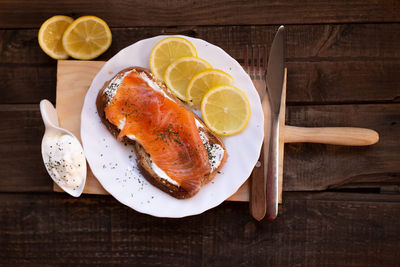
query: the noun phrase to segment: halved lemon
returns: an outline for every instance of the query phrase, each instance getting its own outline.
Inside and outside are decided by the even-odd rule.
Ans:
[[[66,16],[61,15],[57,15],[50,18],[45,21],[41,26],[39,30],[38,37],[38,41],[41,48],[46,54],[55,59],[67,59],[68,55],[64,49],[62,43],[62,37],[65,31],[69,25],[73,22],[73,18]]]
[[[186,99],[186,90],[189,83],[192,78],[198,73],[206,69],[211,68],[210,64],[204,60],[196,57],[182,57],[172,62],[167,68],[164,75],[164,80],[169,90],[179,98],[185,101]]]
[[[188,56],[197,57],[197,52],[195,48],[192,43],[185,39],[180,37],[168,37],[163,39],[156,44],[151,51],[149,59],[150,70],[157,79],[163,81],[165,71],[170,64],[177,59],[183,57]]]
[[[230,85],[221,85],[223,86],[218,86],[211,89],[205,94],[201,103],[201,113],[204,121],[208,128],[209,128],[214,132],[220,135],[232,135],[241,132],[246,126],[249,120],[251,111],[249,102],[245,94],[239,89]]]
[[[190,81],[186,91],[186,99],[189,105],[194,105],[200,108],[202,98],[206,92],[210,89],[216,86],[221,85],[231,85],[234,79],[228,74],[220,70],[216,69],[207,69],[200,72],[193,77]]]
[[[112,40],[112,34],[106,22],[99,18],[94,16],[84,16],[77,19],[66,29],[62,39],[62,41],[65,51],[72,57],[76,59],[88,60],[96,58],[107,50],[111,44]]]

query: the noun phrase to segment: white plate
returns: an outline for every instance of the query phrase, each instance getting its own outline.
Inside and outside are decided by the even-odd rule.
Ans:
[[[233,136],[223,138],[229,157],[221,172],[208,184],[202,187],[200,191],[192,198],[184,200],[179,200],[174,198],[148,183],[138,170],[134,153],[131,147],[119,142],[113,137],[102,123],[97,113],[95,103],[98,92],[103,86],[105,82],[109,80],[122,69],[133,66],[149,68],[148,60],[151,49],[157,42],[167,36],[159,36],[142,40],[123,49],[106,63],[93,80],[85,98],[81,116],[81,137],[86,156],[92,171],[104,188],[119,201],[137,211],[159,217],[182,217],[201,213],[220,204],[237,191],[250,175],[259,157],[263,139],[263,129],[264,121],[260,99],[249,77],[238,63],[222,49],[203,40],[182,36],[192,42],[196,48],[199,56],[207,61],[214,67],[229,73],[234,79],[234,85],[245,92],[250,102],[251,108],[251,115],[249,123],[243,132]]]

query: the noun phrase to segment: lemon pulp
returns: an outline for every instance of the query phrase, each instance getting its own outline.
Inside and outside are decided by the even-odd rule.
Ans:
[[[232,135],[240,132],[247,126],[250,116],[250,106],[247,97],[242,91],[235,87],[230,85],[221,85],[223,86],[218,86],[211,89],[205,94],[201,103],[201,113],[205,123],[211,130],[220,135]]]
[[[202,59],[194,57],[182,57],[172,62],[166,69],[164,77],[164,81],[170,91],[174,94],[179,98],[185,101],[186,99],[186,90],[189,83],[193,76],[199,72],[206,69],[211,68],[211,66],[209,63]]]
[[[67,59],[68,55],[65,50],[62,43],[62,37],[65,31],[69,25],[73,22],[73,18],[66,16],[58,15],[50,18],[43,23],[40,28],[38,34],[38,41],[41,48],[46,54],[55,59]]]
[[[111,44],[112,40],[112,34],[106,22],[99,18],[94,16],[84,16],[77,19],[67,27],[63,36],[62,41],[65,51],[73,58],[85,60],[96,58],[107,50]]]
[[[208,90],[216,86],[221,85],[229,85],[233,83],[233,78],[228,74],[220,70],[216,69],[207,69],[200,72],[193,77],[190,81],[186,91],[186,99],[189,104],[195,106],[200,107],[202,98]]]
[[[156,78],[162,81],[164,78],[165,71],[170,64],[177,59],[183,57],[188,56],[197,57],[197,52],[194,46],[187,40],[183,38],[179,37],[168,37],[163,39],[156,44],[151,51],[149,59],[150,70]]]

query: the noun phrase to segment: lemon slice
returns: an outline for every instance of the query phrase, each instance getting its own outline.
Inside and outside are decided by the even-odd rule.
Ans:
[[[212,88],[219,85],[229,85],[233,82],[233,78],[228,74],[220,70],[216,69],[208,69],[203,71],[202,71],[195,75],[190,81],[186,91],[186,99],[189,105],[194,105],[200,108],[202,98],[207,91]]]
[[[165,70],[171,63],[177,59],[182,57],[189,56],[197,57],[197,53],[195,47],[187,40],[183,38],[179,37],[168,37],[163,39],[156,44],[151,51],[149,59],[150,70],[156,78],[162,81],[164,77]]]
[[[39,30],[38,37],[38,41],[41,48],[46,54],[55,59],[67,59],[68,55],[64,49],[62,43],[62,37],[67,27],[73,22],[73,18],[66,16],[58,15],[50,18],[45,21],[41,26]]]
[[[182,57],[172,62],[167,68],[165,72],[164,79],[165,83],[172,93],[176,95],[179,98],[185,101],[186,99],[186,89],[191,79],[199,72],[206,69],[211,68],[211,66],[209,63],[202,59],[194,57]]]
[[[97,57],[107,50],[111,44],[112,38],[111,32],[106,22],[99,18],[94,16],[84,16],[77,19],[66,29],[62,39],[62,41],[65,51],[72,57],[76,59],[89,60]]]
[[[205,94],[201,103],[201,113],[205,123],[212,131],[220,135],[232,135],[240,132],[247,126],[250,116],[250,106],[247,97],[242,91],[235,87],[230,85],[221,85],[223,86],[218,86],[211,89]]]

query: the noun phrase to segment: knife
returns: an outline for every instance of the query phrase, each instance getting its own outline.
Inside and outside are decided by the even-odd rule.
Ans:
[[[269,220],[273,220],[276,218],[278,211],[278,186],[279,154],[278,156],[279,148],[279,138],[280,134],[279,119],[280,110],[283,86],[284,82],[284,73],[285,67],[284,63],[285,53],[285,47],[284,26],[280,26],[274,38],[269,56],[267,68],[267,75],[266,79],[267,83],[267,91],[269,99],[271,112],[271,122],[268,159],[263,159],[268,161],[267,170],[267,186],[266,184],[267,200],[266,215]]]

